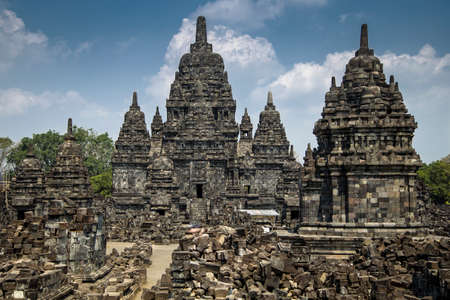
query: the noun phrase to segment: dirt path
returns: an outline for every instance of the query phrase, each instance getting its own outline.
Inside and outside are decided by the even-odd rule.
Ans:
[[[111,254],[113,248],[115,248],[119,253],[120,254],[124,249],[128,247],[132,247],[134,244],[135,243],[127,242],[116,242],[108,241],[106,247],[106,253],[107,255]]]
[[[153,253],[151,257],[152,263],[147,269],[147,279],[145,283],[140,288],[150,288],[157,283],[161,276],[169,266],[171,262],[172,253],[178,246],[178,244],[171,244],[169,245],[152,245],[153,249]],[[132,299],[136,300],[140,300],[142,292],[142,290]]]

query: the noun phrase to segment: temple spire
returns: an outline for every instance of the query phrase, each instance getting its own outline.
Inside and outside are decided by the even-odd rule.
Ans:
[[[31,142],[28,146],[27,150],[27,154],[25,154],[29,157],[35,156],[34,155],[33,150],[34,147],[32,143]]]
[[[155,115],[160,115],[159,110],[159,106],[156,107],[156,111]]]
[[[289,156],[290,158],[294,158],[294,149],[293,145],[290,145],[290,149]]]
[[[331,86],[332,88],[336,88],[336,81],[334,76],[332,76],[331,82]]]
[[[361,28],[360,41],[360,46],[359,50],[356,51],[356,56],[365,55],[372,55],[374,54],[373,49],[369,49],[368,40],[368,29],[367,24],[362,24]]]
[[[368,33],[367,24],[362,24],[361,28],[360,45],[360,49],[367,49],[369,48],[368,43]]]
[[[267,101],[267,105],[269,106],[273,106],[273,96],[271,91],[269,91],[268,94]]]
[[[75,139],[73,135],[72,123],[72,119],[70,117],[68,120],[67,128],[67,132],[64,138],[66,140],[73,140]]]
[[[132,107],[136,107],[138,106],[137,97],[137,92],[135,91],[133,92],[132,103]]]
[[[200,16],[197,18],[196,33],[196,43],[206,43],[207,41],[206,21],[206,20],[204,16]]]
[[[68,120],[67,134],[70,135],[74,134],[73,133],[72,128],[72,120],[70,117]]]

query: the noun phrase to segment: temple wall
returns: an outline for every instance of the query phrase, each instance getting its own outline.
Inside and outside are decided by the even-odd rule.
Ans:
[[[113,193],[122,193],[143,194],[145,190],[144,186],[145,184],[147,174],[147,170],[145,166],[117,166],[113,168]]]
[[[189,195],[190,193],[190,171],[189,162],[187,161],[180,161],[174,160],[174,165],[175,173],[174,173],[177,179],[177,181],[179,185],[179,191],[180,195]]]
[[[209,199],[213,199],[218,197],[221,193],[225,192],[226,184],[226,178],[225,167],[221,167],[217,166],[219,167],[210,167],[207,172],[208,176],[207,189],[207,196]]]
[[[275,194],[276,190],[276,187],[278,180],[282,173],[282,171],[278,169],[258,169],[256,170],[255,179],[255,187],[258,193],[260,194],[264,193],[265,194]]]
[[[406,223],[414,220],[414,212],[416,205],[415,176],[400,175],[364,176],[348,175],[348,222],[385,222]]]
[[[320,219],[320,191],[309,189],[304,189],[302,192],[301,206],[300,210],[302,222],[306,223],[313,222],[318,222]]]

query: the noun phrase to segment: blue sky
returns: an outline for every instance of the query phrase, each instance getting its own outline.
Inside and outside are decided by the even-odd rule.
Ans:
[[[409,110],[415,116],[418,123],[414,145],[425,162],[436,160],[450,153],[450,122],[448,117],[450,110],[450,1],[367,1],[299,0],[133,1],[0,1],[0,136],[8,136],[17,142],[23,137],[53,129],[64,132],[67,117],[72,117],[76,125],[93,129],[100,133],[107,131],[115,140],[131,100],[132,91],[138,91],[139,102],[149,125],[158,104],[165,120],[164,104],[180,58],[194,38],[194,22],[197,15],[206,15],[209,41],[213,43],[213,50],[223,56],[237,104],[236,120],[240,122],[244,108],[248,107],[255,129],[259,113],[265,105],[267,91],[272,90],[290,141],[301,159],[308,142],[315,144],[312,129],[320,114],[332,74],[336,76],[338,85],[345,69],[345,64],[359,45],[359,31],[362,23],[367,23],[369,30],[369,45],[384,64],[386,75],[394,74]]]

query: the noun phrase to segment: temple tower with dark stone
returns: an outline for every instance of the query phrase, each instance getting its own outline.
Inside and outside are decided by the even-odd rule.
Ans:
[[[125,115],[123,124],[120,131],[119,136],[115,144],[115,150],[112,157],[113,187],[112,196],[116,207],[121,208],[141,208],[145,206],[143,198],[145,190],[145,184],[147,171],[147,167],[149,163],[149,154],[151,142],[149,133],[146,125],[144,113],[140,109],[137,98],[137,93],[134,92],[131,106]]]
[[[64,142],[59,147],[54,166],[46,176],[46,189],[47,197],[66,200],[71,202],[76,207],[91,207],[93,202],[93,192],[89,180],[88,171],[83,162],[81,147],[75,140],[75,138],[72,132],[72,119],[69,118],[67,132],[64,137]]]
[[[225,191],[225,184],[227,173],[227,165],[230,158],[234,156],[237,150],[238,125],[235,121],[236,102],[232,96],[231,88],[227,78],[222,57],[212,51],[212,45],[207,42],[206,23],[204,16],[197,19],[196,39],[190,48],[190,52],[183,55],[180,61],[178,70],[175,75],[175,79],[171,86],[169,97],[166,102],[167,114],[167,120],[164,124],[164,131],[163,146],[164,150],[173,161],[180,188],[180,193],[191,200],[190,204],[193,219],[204,219],[210,210],[211,202]]]
[[[253,135],[253,126],[251,122],[250,116],[248,115],[247,108],[245,108],[245,111],[243,116],[242,117],[240,127],[240,133],[238,147],[238,156],[240,157],[244,157],[247,153],[251,153],[252,151]]]
[[[48,257],[53,262],[67,265],[72,272],[79,273],[89,273],[104,264],[106,250],[106,241],[104,229],[104,217],[103,210],[93,200],[93,191],[90,185],[88,172],[83,162],[81,147],[76,141],[72,131],[72,120],[69,118],[67,132],[57,154],[55,164],[45,178],[46,186],[46,193],[43,199],[44,214],[47,218],[45,223],[46,237],[45,244],[51,251]]]
[[[268,92],[267,103],[264,109],[260,114],[259,121],[252,144],[252,150],[256,168],[255,187],[261,198],[270,197],[275,193],[277,181],[282,172],[284,162],[288,160],[289,156],[289,143],[286,137],[285,130],[280,118],[280,114],[273,103],[273,97],[271,92]],[[274,201],[268,199],[269,203]]]
[[[303,192],[302,207],[306,210],[303,214],[303,222],[322,221],[337,223],[385,223],[406,224],[414,221],[414,212],[416,208],[416,171],[422,164],[418,155],[411,144],[417,124],[412,115],[407,112],[401,93],[392,75],[387,83],[383,70],[383,65],[368,45],[367,25],[363,24],[361,31],[360,47],[346,66],[346,70],[341,84],[338,88],[333,77],[330,90],[326,93],[322,117],[315,123],[314,132],[317,138],[318,146],[314,153],[308,148],[305,158],[305,171],[303,175]],[[321,179],[322,185],[319,193],[317,179]]]
[[[280,217],[278,221],[284,220],[298,219],[299,209],[299,188],[300,166],[289,152],[289,142],[270,93],[264,110],[260,115],[260,120],[254,138],[252,124],[246,109],[240,125],[235,122],[236,105],[221,56],[213,52],[212,45],[207,42],[206,20],[203,16],[197,18],[195,42],[190,45],[190,51],[182,56],[166,103],[167,117],[164,123],[157,107],[151,126],[151,139],[144,129],[143,114],[132,107],[125,117],[125,121],[116,145],[116,152],[113,159],[113,197],[117,203],[120,195],[129,201],[136,195],[136,199],[142,199],[141,205],[164,214],[169,210],[189,216],[194,223],[200,223],[214,219],[214,215],[223,213],[223,208],[276,209]],[[138,163],[133,162],[133,143],[128,140],[150,141],[151,146],[148,152],[147,162],[143,159]],[[141,180],[144,166],[148,166],[144,195],[140,198],[141,188]],[[140,125],[138,130],[130,131],[132,115]],[[134,180],[131,185],[129,174],[138,174],[130,177]],[[131,190],[129,186],[137,186],[136,190]]]
[[[38,215],[42,215],[42,198],[45,193],[45,176],[40,162],[33,153],[32,144],[30,147],[24,160],[20,164],[16,175],[13,179],[11,185],[11,199],[9,204],[13,209],[14,219],[24,219],[24,213],[27,211],[31,211]]]

